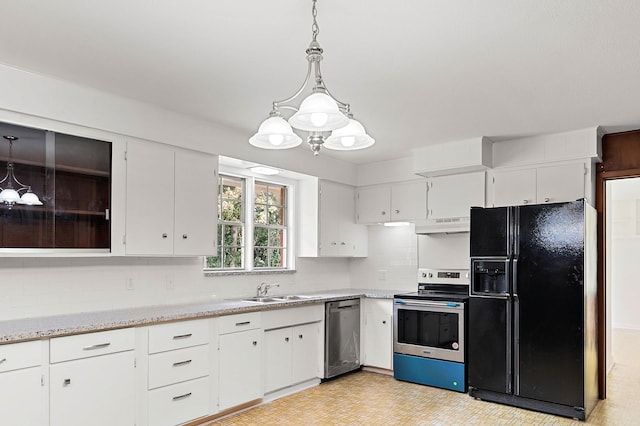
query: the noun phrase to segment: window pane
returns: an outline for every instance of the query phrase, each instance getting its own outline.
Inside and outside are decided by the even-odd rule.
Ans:
[[[254,223],[259,224],[266,224],[267,222],[267,210],[266,205],[256,204],[254,207]]]
[[[243,263],[242,248],[236,248],[230,247],[232,248],[224,248],[224,268],[243,268]]]
[[[277,268],[284,267],[284,260],[285,258],[283,249],[269,249],[269,266],[272,267]]]
[[[283,225],[284,223],[284,210],[285,209],[276,207],[270,206],[268,210],[268,223],[271,225]]]
[[[263,267],[267,267],[268,265],[268,257],[267,253],[268,253],[266,248],[255,248],[254,251],[254,267],[258,268]]]
[[[268,232],[268,239],[269,237],[268,245],[272,247],[280,247],[284,246],[284,230],[280,229],[270,229]]]
[[[243,246],[243,227],[241,226],[228,225],[224,225],[224,239],[223,246]]]
[[[263,227],[255,227],[254,230],[254,245],[257,247],[265,247],[267,246],[269,242],[268,233],[268,229]]]
[[[282,206],[283,204],[285,188],[281,186],[270,186],[268,190],[269,198],[269,204],[271,205]]]
[[[220,216],[223,221],[234,222],[241,222],[242,218],[242,203],[238,201],[228,200],[222,200]]]

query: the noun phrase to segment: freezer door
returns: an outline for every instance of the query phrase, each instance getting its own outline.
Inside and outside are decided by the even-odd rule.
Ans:
[[[468,364],[468,383],[470,387],[502,393],[512,393],[512,358],[511,354],[512,338],[512,327],[511,302],[506,298],[493,298],[471,297],[469,301]]]
[[[517,265],[514,269],[514,295],[518,301],[518,316],[513,320],[518,338],[516,392],[519,396],[577,407],[584,407],[584,301],[583,272],[584,240],[584,202],[574,202],[543,205],[522,206],[517,209],[516,216],[519,220],[517,225],[516,258]]]
[[[488,208],[484,208],[472,207],[470,213],[470,257],[500,257],[505,258],[511,255],[511,222],[510,218],[512,209],[510,207]]]

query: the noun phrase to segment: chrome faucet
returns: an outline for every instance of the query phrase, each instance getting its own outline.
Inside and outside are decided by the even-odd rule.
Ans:
[[[267,296],[268,290],[273,287],[279,287],[279,284],[268,284],[265,282],[263,282],[258,285],[256,292],[256,297],[260,297]]]

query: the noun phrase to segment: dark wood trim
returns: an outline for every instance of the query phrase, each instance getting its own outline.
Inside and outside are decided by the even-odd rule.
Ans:
[[[605,207],[606,197],[606,181],[611,180],[628,178],[640,176],[640,130],[605,135],[602,142],[602,162],[596,165],[596,179],[595,183],[596,197],[595,201],[598,221],[597,228],[598,252],[597,278],[598,298],[598,361],[599,395],[601,399],[606,399],[606,375],[607,371],[606,356],[607,328],[606,320],[607,316],[606,283],[606,211]]]

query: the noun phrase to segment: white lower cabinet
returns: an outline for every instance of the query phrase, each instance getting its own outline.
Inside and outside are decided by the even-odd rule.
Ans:
[[[0,423],[8,425],[41,426],[45,424],[46,418],[43,401],[47,397],[44,377],[45,375],[42,368],[42,345],[48,345],[48,342],[35,341],[29,342],[0,345],[0,388],[2,392],[0,399]]]
[[[262,398],[263,394],[262,367],[262,340],[263,331],[260,324],[260,312],[232,315],[219,318],[219,336],[218,340],[219,350],[219,386],[218,390],[219,398],[219,410],[225,410],[252,401]]]
[[[149,391],[149,426],[171,426],[181,424],[199,417],[207,416],[208,412],[210,393],[209,381],[208,377],[201,378],[156,389]]]
[[[271,392],[280,389],[318,377],[317,359],[318,349],[318,341],[320,333],[320,322],[313,323],[265,331],[264,369],[265,385],[265,393]]]
[[[133,328],[56,338],[50,340],[50,346],[50,426],[80,426],[93,425],[98,426],[135,425],[134,410],[135,366],[134,348],[135,334]]]
[[[393,308],[392,299],[382,299],[366,298],[364,301],[364,331],[363,335],[364,345],[364,365],[384,369],[392,370],[393,338]]]

